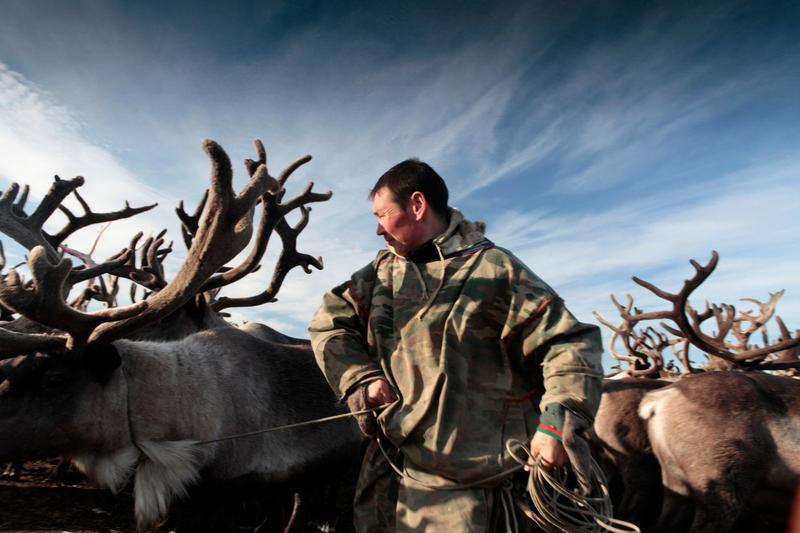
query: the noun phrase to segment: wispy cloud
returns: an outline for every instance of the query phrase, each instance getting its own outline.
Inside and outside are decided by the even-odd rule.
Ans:
[[[45,195],[53,181],[53,175],[57,173],[63,178],[71,178],[77,175],[85,176],[86,181],[80,192],[96,212],[122,209],[126,200],[135,206],[159,203],[157,210],[128,221],[118,221],[105,233],[98,250],[100,259],[121,249],[137,231],[157,232],[163,222],[163,211],[178,202],[139,181],[108,152],[85,139],[79,118],[58,103],[48,94],[0,63],[0,184],[5,187],[13,181],[32,187],[27,210]],[[97,228],[86,228],[69,239],[71,247],[86,250],[94,239]],[[45,228],[52,231],[64,224],[67,220],[57,212]],[[83,210],[71,196],[64,202],[74,213],[81,214]]]
[[[778,37],[746,47],[747,41],[762,38],[742,31],[740,46],[747,50],[733,57],[728,34],[734,16],[721,9],[707,13],[689,10],[682,15],[668,16],[666,11],[654,10],[634,29],[602,42],[592,42],[577,50],[566,65],[547,57],[533,58],[526,63],[529,72],[518,77],[507,98],[499,101],[501,120],[514,126],[507,132],[495,127],[500,120],[493,117],[486,121],[493,134],[503,139],[503,146],[483,155],[482,164],[473,165],[477,170],[459,192],[463,197],[525,172],[552,191],[565,194],[609,190],[624,183],[640,179],[643,173],[653,173],[653,166],[668,166],[680,151],[696,148],[695,143],[709,143],[706,127],[745,105],[752,105],[763,95],[778,87],[793,86],[790,74],[799,66],[795,55],[787,54]],[[543,184],[539,165],[549,163],[547,181]]]
[[[796,241],[797,227],[794,197],[795,184],[800,177],[800,161],[797,157],[753,166],[683,190],[678,194],[666,189],[653,189],[649,196],[588,214],[562,216],[545,212],[508,214],[490,224],[491,235],[499,244],[507,246],[561,293],[575,313],[585,320],[590,320],[592,309],[610,317],[616,314],[608,298],[609,294],[632,293],[645,308],[661,308],[666,304],[629,280],[635,274],[671,292],[677,291],[684,280],[695,273],[687,261],[692,258],[705,265],[713,248],[721,257],[717,270],[691,299],[698,306],[705,300],[732,303],[743,297],[767,298],[768,292],[786,288],[787,296],[778,309],[790,325],[800,324],[800,281],[794,273],[800,254],[790,243]]]

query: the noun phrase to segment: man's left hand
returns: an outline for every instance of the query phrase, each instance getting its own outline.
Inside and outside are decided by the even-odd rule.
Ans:
[[[562,443],[557,439],[544,433],[538,431],[535,432],[530,445],[532,457],[525,468],[527,470],[534,465],[535,458],[540,458],[541,466],[548,471],[566,464],[568,460],[566,451]]]

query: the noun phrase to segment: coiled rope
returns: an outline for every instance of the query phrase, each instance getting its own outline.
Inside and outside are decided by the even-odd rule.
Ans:
[[[528,467],[529,472],[526,490],[534,509],[518,497],[517,502],[519,508],[546,533],[591,533],[608,531],[614,533],[641,533],[636,524],[613,518],[613,510],[605,476],[592,457],[591,462],[591,493],[587,496],[583,496],[575,489],[567,489],[568,469],[563,466],[547,472],[541,465],[539,459],[533,457],[526,443],[510,438],[506,443],[506,450],[517,463],[528,466],[532,461],[533,465]]]
[[[577,491],[567,488],[568,478],[568,467],[561,467],[550,473],[542,467],[539,460],[532,457],[526,443],[510,438],[506,443],[507,452],[518,464],[498,474],[469,483],[440,486],[425,483],[395,465],[378,437],[378,446],[389,465],[398,475],[427,488],[435,490],[459,490],[488,485],[500,479],[507,479],[500,489],[499,502],[505,518],[506,532],[521,531],[514,510],[515,506],[547,533],[641,533],[636,524],[613,518],[613,509],[605,475],[592,458],[591,481],[591,491],[589,496],[582,496]],[[529,468],[526,490],[529,501],[514,492],[509,476],[525,467]]]

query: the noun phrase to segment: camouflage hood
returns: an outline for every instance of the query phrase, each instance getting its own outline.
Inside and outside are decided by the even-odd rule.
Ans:
[[[473,222],[466,220],[461,212],[457,209],[451,208],[449,213],[450,221],[446,230],[433,241],[443,257],[462,252],[486,240],[484,235],[485,229],[485,223],[477,221]]]
[[[446,229],[432,241],[439,253],[441,259],[460,253],[486,241],[484,234],[485,228],[485,223],[478,221],[473,222],[466,220],[461,212],[455,208],[449,208],[448,215],[449,222]],[[399,257],[403,257],[398,254],[391,245],[387,244],[386,250]]]

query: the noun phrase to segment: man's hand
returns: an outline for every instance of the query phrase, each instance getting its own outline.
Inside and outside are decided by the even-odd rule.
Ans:
[[[589,444],[584,433],[590,428],[590,424],[582,418],[567,410],[565,416],[563,444],[557,439],[539,431],[535,433],[531,441],[531,458],[524,470],[529,470],[535,463],[535,458],[540,458],[541,466],[548,471],[569,463],[576,477],[582,495],[587,496],[592,492],[592,460]]]
[[[393,402],[397,399],[396,395],[388,383],[385,379],[378,379],[368,383],[366,391],[366,400],[368,407],[376,407]]]
[[[532,457],[525,468],[527,470],[533,465],[536,458],[540,459],[541,466],[548,471],[566,464],[568,459],[567,453],[564,447],[560,441],[553,437],[544,433],[538,431],[535,432],[530,445]]]
[[[379,379],[357,387],[346,399],[346,403],[351,412],[357,412],[389,403],[395,400],[396,396],[385,379]],[[377,433],[378,427],[374,413],[366,413],[355,416],[356,420],[361,431],[365,436],[372,437]]]

